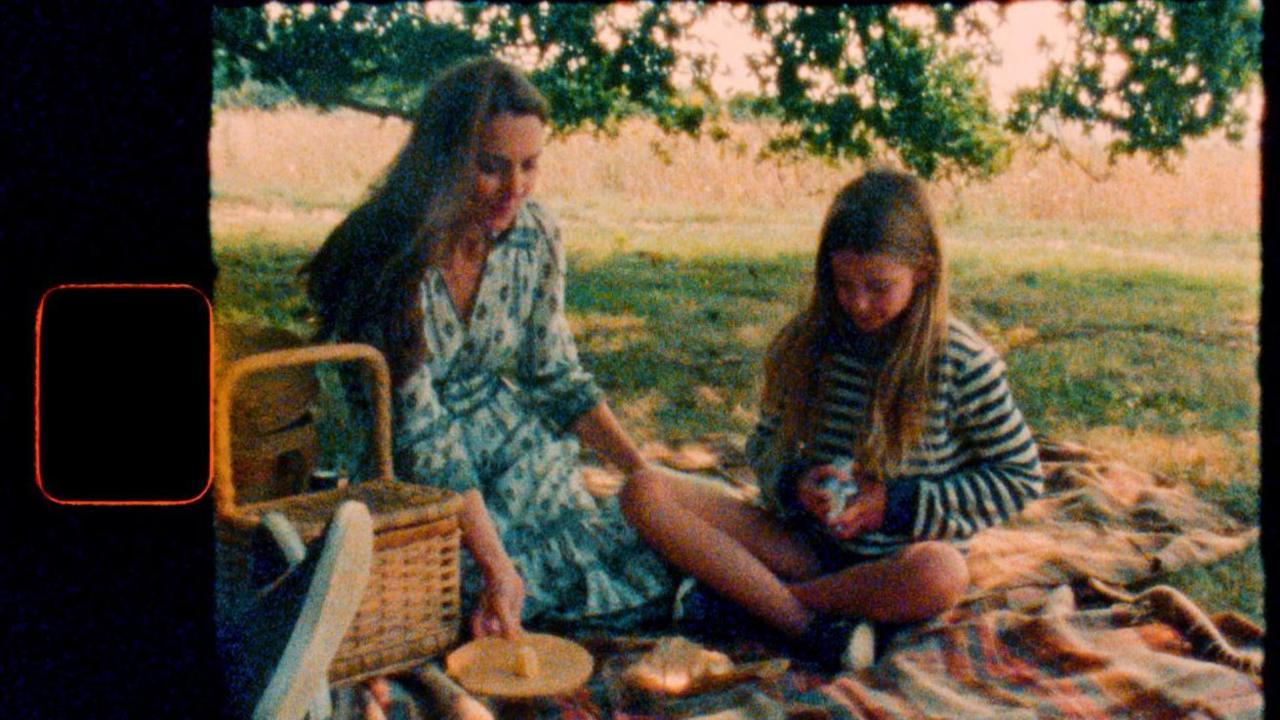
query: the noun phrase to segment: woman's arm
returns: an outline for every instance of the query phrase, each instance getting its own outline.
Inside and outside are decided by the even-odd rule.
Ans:
[[[605,401],[602,399],[570,425],[570,430],[586,445],[599,454],[629,477],[648,468],[648,464],[616,418]]]
[[[524,585],[497,533],[480,491],[476,469],[463,442],[460,422],[440,401],[428,370],[424,366],[407,379],[395,394],[396,412],[394,447],[397,477],[406,481],[439,487],[458,493],[463,501],[460,517],[463,544],[475,561],[484,580],[477,609],[470,619],[472,633],[477,636],[500,634],[511,636],[521,631],[521,612],[524,600]]]
[[[524,343],[517,361],[517,377],[525,402],[557,431],[568,431],[578,419],[594,410],[603,401],[603,393],[590,373],[582,367],[564,308],[566,261],[558,228],[546,212],[531,204],[531,209],[540,229],[537,276],[533,278],[532,301]]]
[[[462,493],[463,506],[460,518],[463,544],[473,557],[484,578],[484,589],[477,612],[471,619],[473,636],[500,634],[510,637],[522,631],[520,619],[524,601],[524,583],[501,542],[479,491],[473,489]]]
[[[413,482],[441,487],[459,493],[463,501],[460,519],[463,545],[476,562],[484,581],[477,608],[470,619],[473,636],[501,635],[511,636],[521,631],[521,612],[524,601],[524,585],[498,535],[479,489],[475,467],[463,443],[459,422],[439,403],[430,382],[423,376],[410,383],[403,400],[409,407],[403,408],[396,435],[397,474],[402,478]]]

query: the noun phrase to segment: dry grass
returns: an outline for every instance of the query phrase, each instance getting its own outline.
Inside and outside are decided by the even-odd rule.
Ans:
[[[686,213],[678,208],[697,207],[702,213],[728,214],[750,209],[789,210],[812,208],[820,211],[833,193],[854,172],[853,165],[818,161],[756,160],[767,138],[767,126],[744,123],[733,125],[734,138],[722,143],[663,133],[650,123],[635,118],[622,124],[614,138],[581,133],[554,139],[547,151],[543,189],[547,197],[581,197],[584,189],[628,199],[653,209],[645,215],[655,221]]]
[[[811,248],[827,202],[836,189],[859,170],[857,165],[814,160],[758,161],[755,156],[766,140],[766,126],[742,123],[731,126],[735,138],[722,143],[663,134],[650,123],[634,120],[622,124],[615,138],[581,133],[553,139],[545,155],[539,196],[560,214],[567,230],[585,229],[579,251],[682,251],[672,232],[697,225],[699,241],[689,252],[725,247],[751,252],[804,251]],[[1219,139],[1195,143],[1173,173],[1156,172],[1145,159],[1127,158],[1109,168],[1098,146],[1079,139],[1072,144],[1077,157],[1109,178],[1096,183],[1074,164],[1055,155],[1018,151],[1008,172],[988,182],[936,183],[933,188],[938,210],[950,227],[1021,221],[1098,224],[1175,232],[1257,233],[1259,222],[1259,157],[1257,143],[1236,146]],[[394,119],[381,120],[349,111],[321,112],[297,108],[273,111],[221,110],[215,114],[210,146],[215,243],[259,239],[314,244],[362,197],[407,137],[408,123]]]
[[[1253,146],[1232,144],[1219,137],[1191,144],[1183,157],[1174,164],[1172,172],[1157,170],[1146,158],[1132,157],[1119,159],[1110,165],[1101,146],[1078,137],[1068,143],[1075,161],[1068,161],[1055,152],[1039,154],[1025,148],[1017,152],[1009,169],[990,182],[978,182],[951,190],[941,204],[949,214],[993,214],[1029,220],[1075,223],[1116,223],[1129,226],[1226,232],[1256,232],[1260,222],[1260,157],[1255,139]],[[1102,182],[1089,179],[1089,172],[1102,177]]]
[[[1256,431],[1242,431],[1232,435],[1220,433],[1188,433],[1180,435],[1170,435],[1113,427],[1099,427],[1083,430],[1078,441],[1119,458],[1136,467],[1144,468],[1170,477],[1188,481],[1201,488],[1227,483],[1242,482],[1253,485],[1258,482],[1259,439]]]
[[[368,115],[347,111],[325,112],[298,108],[273,111],[246,109],[216,111],[210,134],[210,163],[213,189],[216,199],[247,201],[260,206],[283,205],[304,209],[325,208],[340,210],[350,209],[389,162],[407,137],[408,124],[394,119],[383,121]]]
[[[635,343],[644,330],[645,318],[629,314],[612,315],[599,313],[583,313],[566,312],[567,320],[581,350],[600,354],[620,352]]]

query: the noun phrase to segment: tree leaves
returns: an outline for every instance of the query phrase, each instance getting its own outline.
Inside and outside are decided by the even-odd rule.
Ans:
[[[1116,136],[1107,144],[1110,157],[1146,152],[1159,164],[1168,164],[1169,156],[1183,153],[1186,139],[1200,137],[1222,127],[1234,139],[1240,139],[1247,117],[1243,106],[1245,93],[1260,71],[1260,7],[1249,0],[1217,0],[1213,2],[1163,3],[1141,0],[1133,2],[1085,5],[1076,14],[1082,31],[1075,42],[1073,61],[1051,65],[1039,88],[1019,95],[1007,125],[1016,132],[1038,135],[1049,144],[1055,139],[1047,128],[1062,120],[1081,122],[1088,128],[1106,128]]]
[[[1243,97],[1260,70],[1260,8],[1251,0],[1176,3],[1139,0],[1104,4],[1076,3],[1062,6],[1077,30],[1070,58],[1052,63],[1036,87],[1022,91],[1004,116],[994,110],[981,65],[998,54],[982,14],[948,5],[804,6],[773,4],[735,10],[768,49],[750,59],[761,93],[736,107],[766,113],[780,122],[767,153],[808,153],[830,158],[899,162],[925,178],[955,174],[987,176],[1007,165],[1013,136],[1027,134],[1046,148],[1058,143],[1061,122],[1108,130],[1110,156],[1146,152],[1161,164],[1183,150],[1185,140],[1222,128],[1239,138],[1246,122]],[[411,117],[425,84],[439,71],[461,57],[491,52],[523,66],[551,103],[553,128],[562,133],[586,126],[609,133],[628,114],[647,113],[666,131],[728,139],[724,109],[709,83],[717,56],[690,42],[690,26],[706,12],[700,3],[640,3],[616,5],[563,3],[513,4],[463,3],[450,18],[419,3],[270,6],[214,9],[214,86],[233,89],[248,79],[288,88],[301,102],[328,108],[344,106],[384,116]]]
[[[753,26],[757,35],[771,39],[770,54],[756,62],[762,84],[772,83],[782,118],[782,129],[769,145],[773,152],[803,151],[830,157],[870,160],[891,152],[914,171],[925,177],[959,171],[985,176],[1001,170],[1008,157],[1009,139],[990,103],[989,93],[973,66],[973,55],[951,49],[942,40],[946,33],[927,36],[888,6],[851,7],[803,7],[782,15],[769,8],[756,8]],[[944,18],[954,32],[954,18],[944,12]]]
[[[215,9],[213,20],[215,79],[221,74],[230,86],[247,77],[289,88],[300,102],[326,109],[343,106],[379,115],[410,117],[428,78],[460,58],[484,53],[488,48],[464,30],[450,24],[435,22],[423,14],[421,5],[406,4],[385,6],[351,5],[344,10],[307,6],[279,6],[272,10],[251,7]]]

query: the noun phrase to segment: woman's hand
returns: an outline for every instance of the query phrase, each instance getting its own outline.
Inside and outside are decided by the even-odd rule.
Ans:
[[[848,468],[827,464],[811,468],[797,483],[797,499],[803,508],[825,525],[834,537],[844,540],[878,529],[883,523],[886,500],[885,483],[875,481],[861,473],[851,472]],[[860,491],[847,505],[844,510],[833,517],[829,517],[831,510],[831,497],[820,485],[830,477],[840,482],[856,482]]]
[[[480,595],[479,604],[471,618],[471,630],[474,637],[481,637],[500,635],[506,637],[514,637],[522,632],[521,617],[525,596],[524,582],[514,567],[508,563],[505,567],[485,575],[485,585]]]

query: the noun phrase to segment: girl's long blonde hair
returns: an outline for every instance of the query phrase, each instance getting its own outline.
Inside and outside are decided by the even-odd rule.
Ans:
[[[846,250],[861,254],[883,254],[921,271],[922,278],[916,285],[907,309],[887,330],[888,355],[870,391],[867,425],[853,453],[862,470],[881,480],[897,471],[908,453],[924,436],[935,371],[935,359],[946,344],[948,321],[946,269],[934,218],[923,184],[911,175],[889,170],[873,170],[850,182],[837,194],[825,218],[816,259],[814,288],[808,306],[788,323],[771,342],[765,361],[764,411],[782,417],[777,439],[788,452],[801,453],[813,440],[825,393],[818,374],[842,335],[843,310],[837,302],[831,255]]]

